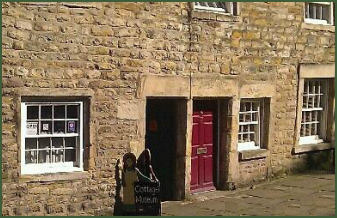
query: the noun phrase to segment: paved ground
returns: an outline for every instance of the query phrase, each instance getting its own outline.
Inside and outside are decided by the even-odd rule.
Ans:
[[[164,202],[162,206],[162,214],[168,216],[203,216],[218,215],[225,216],[254,215],[263,216],[274,215],[285,216],[308,215],[335,216],[335,174],[312,173],[308,174],[294,175],[288,177],[257,185],[251,188],[241,189],[233,191],[216,191],[196,194],[192,196],[189,201],[177,202]]]

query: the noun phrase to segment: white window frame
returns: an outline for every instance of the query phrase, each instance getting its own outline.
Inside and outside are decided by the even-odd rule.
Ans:
[[[81,101],[57,102],[59,101],[45,102],[38,102],[29,101],[25,102],[21,102],[21,175],[36,174],[52,173],[65,172],[70,172],[83,171],[83,120],[83,102]],[[26,135],[27,111],[27,106],[36,105],[75,105],[73,104],[79,105],[80,109],[79,120],[79,133],[59,134],[51,133],[53,134],[31,135]],[[73,137],[78,135],[79,139],[79,146],[75,148],[75,152],[76,158],[75,162],[51,163],[46,163],[26,164],[25,153],[25,138],[42,138],[46,137],[50,138],[57,137]],[[76,162],[78,166],[73,166]]]
[[[233,4],[235,3],[237,4],[237,2],[224,2],[229,9],[228,12],[224,9],[222,8],[213,7],[209,7],[200,5],[198,5],[194,2],[193,1],[193,6],[195,10],[200,10],[214,12],[218,12],[226,14],[234,15],[234,8]],[[237,5],[235,6],[238,7]]]
[[[240,109],[241,107],[241,103],[251,102],[256,103],[258,103],[257,111],[251,111],[253,110],[243,112],[239,110],[238,122],[239,126],[238,139],[238,151],[251,150],[257,150],[261,149],[261,145],[262,139],[261,141],[262,133],[263,120],[264,112],[263,114],[264,103],[263,99],[241,99],[240,102]],[[257,132],[253,132],[256,136],[256,140],[255,141],[243,142],[239,142],[239,135],[243,133],[240,132],[240,125],[252,125],[252,124],[256,125],[257,124],[258,125]],[[246,114],[249,113],[257,113],[257,121],[247,122],[240,122],[240,114]]]
[[[315,24],[328,25],[333,25],[333,3],[331,2],[305,2],[304,7],[305,7],[304,12],[304,19],[305,23]],[[311,3],[325,5],[329,5],[330,7],[329,21],[324,20],[320,19],[306,18],[306,14],[309,9],[309,4]]]
[[[304,111],[321,111],[321,118],[319,121],[320,128],[320,132],[319,135],[302,136],[300,135],[299,141],[299,145],[314,144],[316,144],[323,143],[326,138],[327,123],[328,97],[328,83],[326,80],[322,79],[303,79],[305,80],[303,84],[304,86],[306,80],[311,81],[320,81],[323,87],[323,89],[319,92],[323,93],[322,98],[320,98],[320,101],[322,101],[322,107],[314,108],[303,108],[304,104],[303,103],[304,99],[304,95],[303,93],[302,102],[301,120],[300,127],[300,131],[302,128],[302,124],[309,124],[314,122],[312,121],[310,122],[302,123],[302,115]],[[303,86],[303,90],[307,89]],[[310,92],[309,95],[311,95]]]

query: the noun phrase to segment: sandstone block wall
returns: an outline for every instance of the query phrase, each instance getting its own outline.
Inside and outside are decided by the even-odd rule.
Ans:
[[[298,75],[298,67],[300,63],[310,63],[323,64],[333,63],[335,58],[335,34],[334,27],[319,28],[303,23],[304,2],[280,2],[239,3],[240,13],[236,17],[206,12],[191,11],[190,3],[113,3],[2,3],[2,154],[2,189],[3,215],[100,215],[103,211],[111,209],[114,203],[115,187],[115,163],[127,151],[139,152],[144,147],[144,98],[138,92],[144,75],[172,76],[178,79],[182,77],[207,78],[214,76],[227,79],[240,88],[245,84],[269,84],[275,88],[274,111],[271,115],[273,133],[268,158],[259,160],[240,162],[236,159],[236,182],[248,183],[256,178],[261,178],[291,170],[305,161],[306,155],[291,155],[294,144]],[[90,135],[86,146],[86,171],[77,175],[58,175],[47,179],[44,175],[39,178],[20,176],[20,104],[22,96],[40,96],[75,96],[87,99],[90,107],[88,131]],[[236,94],[234,102],[239,100],[241,94]],[[199,85],[195,85],[193,93],[197,93]],[[141,111],[135,114],[137,108]]]

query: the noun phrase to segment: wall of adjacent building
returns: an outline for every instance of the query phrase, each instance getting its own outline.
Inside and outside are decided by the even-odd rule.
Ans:
[[[241,185],[292,171],[306,163],[309,154],[293,155],[292,150],[295,143],[295,131],[298,84],[298,68],[300,63],[334,64],[335,54],[335,34],[334,27],[319,28],[303,23],[304,2],[289,3],[263,2],[257,3],[239,3],[239,15],[235,17],[207,12],[191,11],[190,3],[2,3],[2,195],[3,215],[100,215],[112,209],[115,199],[115,168],[117,160],[129,151],[139,154],[144,147],[145,98],[148,93],[156,93],[160,96],[184,96],[189,99],[196,97],[230,97],[230,107],[231,131],[227,132],[226,176],[226,181]],[[76,96],[87,100],[89,109],[89,141],[85,145],[86,171],[81,173],[40,176],[20,176],[20,105],[22,96]],[[267,158],[238,162],[237,141],[237,117],[240,97],[268,97],[272,99],[270,118],[270,138],[267,146]],[[157,87],[155,81],[164,80],[168,87]],[[327,153],[323,151],[314,153],[314,158]],[[189,174],[188,152],[187,148],[187,169],[185,174]],[[174,85],[187,88],[174,89]]]

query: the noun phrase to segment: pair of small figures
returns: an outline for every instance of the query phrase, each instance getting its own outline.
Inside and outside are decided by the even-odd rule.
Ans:
[[[136,156],[132,153],[128,153],[123,156],[122,184],[123,190],[123,202],[124,210],[128,212],[135,212],[135,200],[134,183],[139,181],[142,182],[155,182],[160,183],[156,176],[151,165],[151,154],[149,149],[145,149],[136,160]]]

